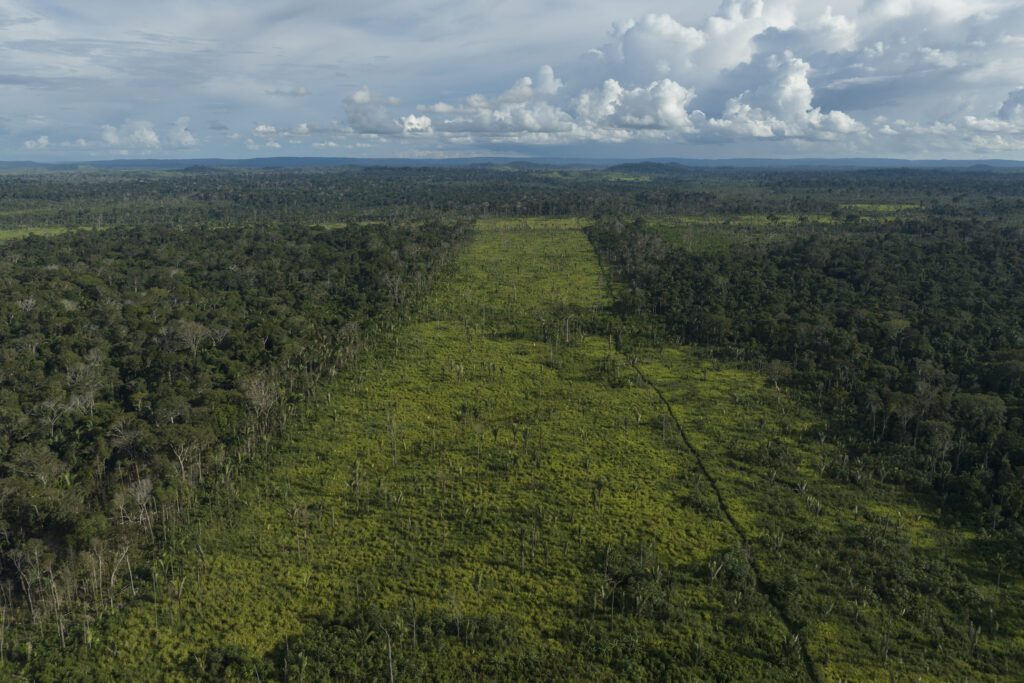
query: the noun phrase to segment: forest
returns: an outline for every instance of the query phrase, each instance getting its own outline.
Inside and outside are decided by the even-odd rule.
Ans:
[[[691,168],[653,162],[592,169],[533,166],[399,167],[0,173],[0,677],[14,680],[463,680],[467,678],[602,680],[1015,680],[1024,664],[1024,174],[1005,170]]]
[[[645,314],[679,343],[695,342],[760,360],[772,381],[788,383],[812,398],[831,417],[828,437],[843,439],[852,458],[839,476],[849,479],[867,475],[889,479],[938,498],[952,517],[1010,534],[1006,546],[1019,548],[1024,511],[1024,438],[1024,319],[1024,246],[1019,229],[1013,232],[934,218],[926,224],[918,220],[893,222],[886,231],[854,229],[851,235],[810,233],[770,245],[743,245],[707,254],[674,245],[638,219],[629,226],[611,219],[589,229],[598,250],[624,284],[618,304],[627,312]]]

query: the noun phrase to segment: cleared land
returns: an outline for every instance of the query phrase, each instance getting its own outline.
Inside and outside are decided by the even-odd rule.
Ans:
[[[328,401],[293,419],[264,473],[210,512],[176,550],[157,563],[152,591],[92,628],[87,642],[37,674],[40,679],[78,674],[109,678],[289,678],[373,677],[462,679],[481,676],[584,679],[759,678],[778,680],[976,675],[975,664],[999,668],[1020,643],[1000,636],[972,642],[965,619],[963,640],[937,642],[947,631],[917,631],[897,601],[879,599],[875,578],[846,571],[844,548],[870,548],[877,559],[901,554],[929,578],[928,554],[943,546],[965,572],[978,573],[927,512],[879,485],[863,488],[833,484],[824,476],[831,449],[806,437],[816,420],[758,374],[709,361],[685,349],[618,353],[613,346],[604,282],[592,251],[576,220],[485,221],[452,277],[440,285],[420,315],[332,389]],[[1004,633],[1020,634],[1020,584],[1002,584],[1008,612],[997,615]],[[954,621],[941,594],[911,608]]]

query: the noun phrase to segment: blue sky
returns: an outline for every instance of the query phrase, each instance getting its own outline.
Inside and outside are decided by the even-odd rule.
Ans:
[[[377,0],[373,3],[263,0],[69,1],[0,0],[0,159],[50,161],[127,157],[379,156],[396,157],[531,156],[656,157],[818,157],[995,158],[1024,159],[1024,3],[1019,0],[838,0],[829,5],[805,0],[745,0],[637,3],[605,0]]]

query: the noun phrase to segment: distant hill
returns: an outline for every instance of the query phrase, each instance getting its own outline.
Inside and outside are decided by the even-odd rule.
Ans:
[[[666,159],[622,162],[607,166],[606,170],[624,173],[649,175],[689,173],[696,168],[757,168],[780,169],[891,169],[907,168],[916,169],[1024,169],[1024,162],[1009,160],[916,160],[872,158],[826,159],[786,159],[739,158],[714,160],[694,159]]]
[[[760,158],[702,159],[669,158],[624,160],[616,159],[474,157],[442,159],[295,157],[269,157],[244,159],[201,158],[191,159],[118,159],[81,162],[44,163],[28,161],[0,161],[0,171],[36,170],[41,171],[134,170],[202,172],[217,169],[275,169],[397,167],[503,167],[518,170],[537,168],[581,168],[604,169],[631,174],[658,175],[684,173],[696,168],[773,168],[780,169],[825,168],[845,169],[888,168],[1024,169],[1024,161],[1004,160],[914,160],[879,158],[825,159],[821,158],[785,159]]]

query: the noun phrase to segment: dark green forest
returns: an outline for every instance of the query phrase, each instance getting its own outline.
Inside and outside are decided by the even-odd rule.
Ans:
[[[380,168],[0,173],[0,677],[27,680],[163,677],[173,680],[457,680],[467,678],[701,680],[1014,680],[1024,659],[1024,173],[992,170],[697,169],[673,164],[628,164],[599,170],[546,167]]]
[[[6,599],[27,607],[31,622],[54,621],[61,632],[85,614],[114,606],[117,599],[98,576],[123,563],[126,572],[140,547],[147,555],[167,546],[178,526],[189,522],[193,509],[233,484],[270,438],[286,424],[297,402],[318,395],[321,380],[354,359],[366,338],[373,338],[423,292],[467,233],[465,224],[432,222],[353,229],[294,226],[288,230],[179,227],[72,232],[58,237],[32,237],[4,245],[0,388],[2,532]]]
[[[835,476],[853,483],[866,476],[894,480],[916,491],[934,494],[952,518],[1007,534],[1007,547],[1019,549],[1024,514],[1024,254],[1021,229],[1003,230],[933,217],[928,220],[896,221],[880,229],[813,231],[770,245],[739,245],[713,253],[697,253],[674,245],[646,227],[643,218],[628,224],[613,219],[596,224],[588,234],[621,282],[619,305],[625,313],[653,320],[678,343],[695,342],[760,361],[773,381],[789,383],[824,407],[830,417],[827,436],[844,440],[850,457],[833,466]]]

